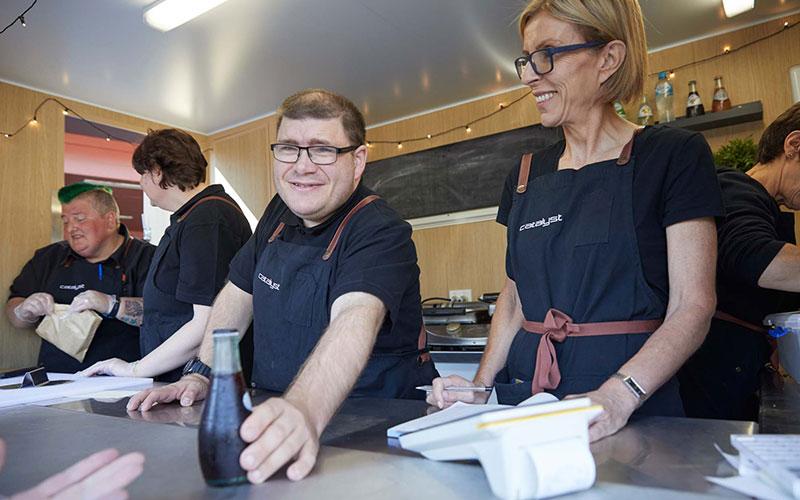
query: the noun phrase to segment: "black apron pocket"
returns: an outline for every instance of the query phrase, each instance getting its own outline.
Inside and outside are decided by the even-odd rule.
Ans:
[[[613,200],[613,196],[607,191],[601,188],[591,192],[581,201],[581,205],[578,211],[576,223],[580,229],[576,233],[575,242],[575,246],[589,245],[594,244],[607,243],[609,239],[609,232]]]
[[[288,300],[285,304],[286,318],[290,322],[297,325],[307,327],[311,326],[312,320],[314,313],[315,302],[314,298],[317,290],[317,282],[313,275],[302,271],[298,271],[293,275],[289,294],[286,295]]]

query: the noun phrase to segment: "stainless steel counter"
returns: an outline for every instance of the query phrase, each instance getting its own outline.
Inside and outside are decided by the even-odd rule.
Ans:
[[[481,467],[475,463],[438,463],[391,446],[384,434],[389,426],[424,414],[428,409],[422,401],[363,399],[346,401],[324,434],[318,463],[311,476],[297,483],[289,482],[282,473],[262,485],[220,489],[207,488],[202,480],[197,459],[197,427],[202,405],[185,408],[167,404],[145,414],[125,411],[125,400],[113,401],[86,400],[45,407],[32,406],[0,411],[0,435],[8,444],[8,463],[0,475],[0,494],[8,494],[27,488],[83,457],[104,447],[115,447],[124,452],[139,450],[147,456],[143,475],[128,488],[132,498],[312,498],[408,498],[467,499],[492,497]],[[704,475],[734,475],[734,470],[725,464],[713,448],[714,442],[729,450],[729,434],[755,432],[755,423],[650,417],[633,421],[621,432],[591,446],[598,467],[598,482],[592,489],[569,498],[661,498],[673,500],[678,491],[682,498],[735,497],[735,493],[705,481]]]

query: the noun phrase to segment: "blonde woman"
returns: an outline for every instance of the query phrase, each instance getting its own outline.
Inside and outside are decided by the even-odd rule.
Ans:
[[[494,386],[500,402],[516,403],[542,390],[562,397],[583,394],[606,410],[589,428],[592,441],[620,430],[633,413],[681,416],[683,411],[674,373],[702,342],[715,306],[714,278],[717,243],[713,218],[723,213],[710,149],[700,134],[660,126],[640,128],[616,115],[612,102],[630,102],[641,96],[645,74],[646,44],[640,8],[636,0],[532,0],[522,12],[519,24],[523,53],[515,62],[520,79],[531,88],[543,126],[563,128],[564,140],[530,158],[526,155],[508,177],[496,219],[507,227],[507,279],[498,301],[486,350],[473,382],[454,376],[436,379],[428,402],[443,407],[455,401],[482,398],[475,393],[448,391],[444,388],[456,385]]]

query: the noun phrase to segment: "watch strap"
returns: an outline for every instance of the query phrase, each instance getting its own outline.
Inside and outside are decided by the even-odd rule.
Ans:
[[[201,361],[199,357],[194,357],[187,362],[183,370],[182,375],[186,375],[194,373],[198,374],[210,379],[212,369],[207,365]]]
[[[631,392],[638,400],[644,399],[647,393],[644,389],[632,376],[618,372],[613,375],[613,377],[620,379],[623,383]]]

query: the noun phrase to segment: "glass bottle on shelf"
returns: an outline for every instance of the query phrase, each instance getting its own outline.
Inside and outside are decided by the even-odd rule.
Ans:
[[[653,120],[653,112],[652,108],[648,103],[646,95],[643,95],[641,103],[638,109],[637,118],[638,124],[642,126],[651,125]]]
[[[722,82],[722,76],[714,76],[715,84],[715,89],[713,97],[712,110],[714,112],[730,109],[731,107],[729,96]]]
[[[696,80],[689,81],[689,92],[687,100],[686,117],[693,117],[705,114],[704,107],[696,87]]]

